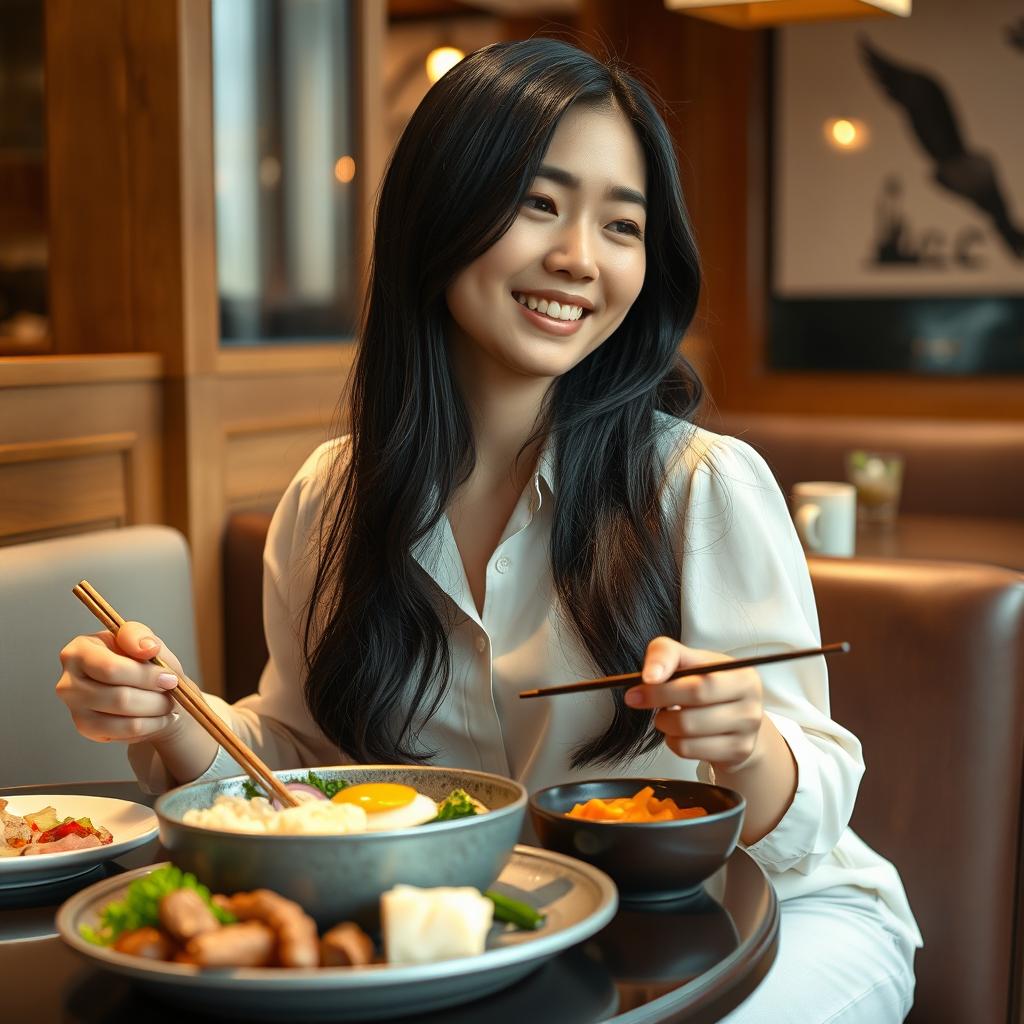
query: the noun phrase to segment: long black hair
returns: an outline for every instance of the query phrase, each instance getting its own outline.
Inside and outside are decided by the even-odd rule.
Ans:
[[[305,623],[306,701],[313,718],[344,753],[362,762],[421,762],[436,754],[418,742],[419,726],[437,711],[449,685],[451,612],[411,552],[434,527],[475,463],[469,415],[448,360],[446,288],[459,271],[491,247],[511,227],[561,117],[575,104],[616,105],[632,125],[645,155],[647,176],[646,274],[641,292],[620,326],[602,345],[552,384],[532,441],[544,438],[553,446],[557,481],[550,558],[561,618],[604,675],[637,670],[650,638],[681,633],[679,553],[660,503],[665,468],[658,455],[658,410],[687,420],[702,399],[699,378],[677,349],[695,311],[700,281],[698,258],[683,201],[671,136],[646,91],[632,76],[565,43],[540,38],[485,47],[462,60],[431,88],[406,127],[390,160],[379,197],[370,283],[349,394],[351,438],[339,447],[318,538],[317,567]],[[659,741],[649,714],[628,710],[616,692],[610,726],[573,751],[573,766],[613,763],[652,749]]]

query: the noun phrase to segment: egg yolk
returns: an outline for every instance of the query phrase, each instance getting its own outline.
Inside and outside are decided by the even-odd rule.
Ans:
[[[332,802],[355,804],[363,808],[367,814],[372,814],[392,810],[406,806],[411,803],[417,795],[417,791],[409,786],[393,783],[365,783],[350,786],[341,790],[332,797]]]

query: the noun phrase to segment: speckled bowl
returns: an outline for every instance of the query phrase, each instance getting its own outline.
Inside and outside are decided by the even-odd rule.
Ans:
[[[162,843],[173,863],[193,873],[214,892],[230,893],[265,887],[299,902],[323,929],[344,920],[355,920],[372,929],[378,925],[379,895],[399,882],[420,886],[473,886],[485,890],[499,875],[518,840],[528,798],[523,786],[505,777],[472,770],[413,766],[344,766],[313,769],[326,779],[343,778],[351,783],[394,782],[406,784],[440,802],[455,788],[462,788],[490,809],[486,814],[399,830],[334,836],[293,836],[246,834],[187,825],[181,820],[188,809],[210,807],[219,794],[242,795],[245,776],[184,785],[161,796],[155,804]],[[307,773],[305,769],[275,772],[282,781],[301,781]]]
[[[647,778],[619,778],[564,784],[540,790],[530,798],[529,809],[534,829],[542,846],[587,861],[605,872],[616,882],[623,900],[636,901],[676,899],[699,890],[704,881],[724,864],[738,842],[746,803],[741,794],[723,787],[693,781]],[[608,799],[633,796],[642,786],[651,786],[657,798],[672,797],[680,807],[701,806],[710,813],[699,818],[647,823],[602,822],[565,817],[575,804],[597,797]]]

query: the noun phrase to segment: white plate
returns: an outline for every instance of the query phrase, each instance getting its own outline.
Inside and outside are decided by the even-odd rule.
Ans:
[[[161,998],[212,1013],[252,1020],[285,1019],[362,1020],[426,1012],[477,999],[517,981],[556,954],[591,937],[613,918],[618,904],[617,889],[607,875],[592,866],[563,855],[518,845],[494,887],[545,912],[547,920],[540,930],[527,932],[497,924],[492,929],[483,955],[423,965],[376,965],[364,968],[262,969],[244,968],[209,971],[175,963],[149,961],[90,944],[80,936],[81,925],[96,927],[102,907],[121,897],[132,880],[144,876],[159,865],[142,868],[99,882],[77,893],[60,908],[55,922],[63,940],[98,966],[132,978]]]
[[[95,826],[103,826],[111,832],[114,840],[110,844],[86,849],[36,855],[0,858],[0,890],[39,884],[83,874],[102,862],[118,857],[154,838],[158,832],[158,822],[153,810],[141,804],[113,798],[59,794],[8,796],[7,812],[21,816],[49,806],[54,807],[59,819],[89,817]]]

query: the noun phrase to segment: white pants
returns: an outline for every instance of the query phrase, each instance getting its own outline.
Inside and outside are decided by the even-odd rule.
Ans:
[[[886,906],[874,894],[849,886],[782,902],[779,943],[776,959],[761,983],[739,1007],[722,1019],[721,1024],[896,1024],[903,1021],[913,1004],[913,956],[915,951]]]

